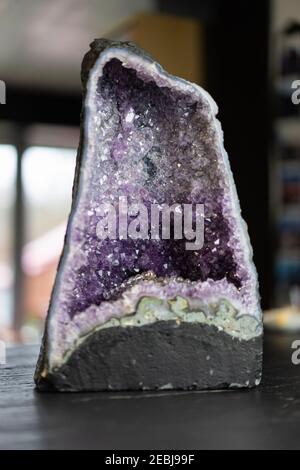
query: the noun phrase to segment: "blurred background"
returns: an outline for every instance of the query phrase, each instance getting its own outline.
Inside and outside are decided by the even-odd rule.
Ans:
[[[229,154],[244,216],[248,224],[260,281],[263,308],[288,307],[298,308],[300,303],[300,106],[292,103],[292,82],[300,77],[300,0],[184,0],[4,0],[0,0],[0,79],[6,83],[6,105],[0,105],[0,338],[12,343],[18,341],[30,343],[39,341],[60,254],[70,205],[76,153],[79,137],[79,123],[81,104],[80,67],[82,58],[93,38],[102,37],[134,41],[152,54],[168,71],[204,86],[218,102],[225,138],[225,145]]]

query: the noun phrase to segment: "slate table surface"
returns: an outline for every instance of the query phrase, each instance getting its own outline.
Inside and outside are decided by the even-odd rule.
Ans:
[[[8,350],[6,366],[0,366],[0,449],[106,449],[110,450],[147,449],[300,449],[300,367],[292,364],[292,343],[296,338],[274,335],[266,335],[264,349],[264,373],[262,385],[258,389],[248,391],[188,392],[133,393],[49,394],[42,394],[35,391],[32,377],[38,352],[38,347],[16,347]]]

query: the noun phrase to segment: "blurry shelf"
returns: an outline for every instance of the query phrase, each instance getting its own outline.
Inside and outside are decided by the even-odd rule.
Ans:
[[[300,115],[296,117],[290,117],[280,118],[275,121],[275,129],[279,138],[279,141],[283,144],[291,145],[296,146],[300,146]]]

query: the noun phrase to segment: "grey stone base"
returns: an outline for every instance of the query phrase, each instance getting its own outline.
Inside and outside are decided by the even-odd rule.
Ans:
[[[64,365],[44,378],[38,376],[36,380],[38,389],[42,391],[61,391],[70,392],[116,390],[125,390],[194,389],[198,390],[252,387],[260,383],[262,364],[262,335],[247,341],[235,338],[213,326],[202,324],[183,323],[179,325],[174,321],[160,321],[153,324],[137,327],[115,327],[99,330],[86,339],[72,354]]]

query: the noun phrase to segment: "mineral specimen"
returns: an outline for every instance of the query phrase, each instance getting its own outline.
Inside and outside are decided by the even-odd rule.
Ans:
[[[200,87],[168,74],[145,53],[130,43],[95,40],[83,61],[82,74],[84,93],[81,135],[73,195],[73,206],[68,225],[64,249],[51,300],[43,343],[35,377],[39,390],[72,391],[158,389],[205,389],[235,387],[251,387],[259,384],[261,377],[262,339],[262,324],[256,272],[252,260],[252,252],[245,224],[241,217],[239,204],[227,155],[224,149],[221,126],[216,117],[217,107],[212,98]]]

